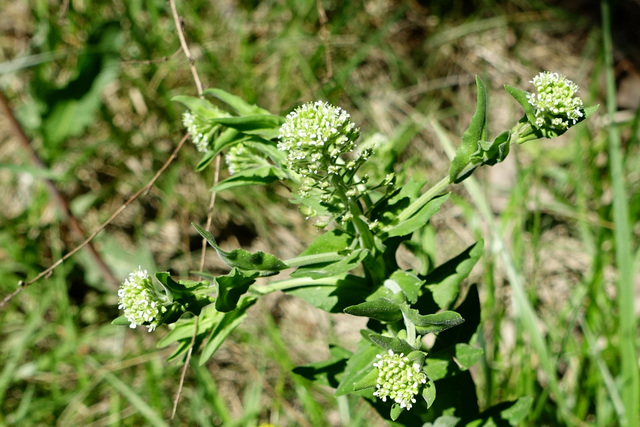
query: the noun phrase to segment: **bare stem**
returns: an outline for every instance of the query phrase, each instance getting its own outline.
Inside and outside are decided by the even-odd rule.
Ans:
[[[174,20],[178,34],[179,39],[183,50],[188,60],[191,71],[198,91],[198,95],[202,95],[203,91],[203,87],[195,66],[195,62],[187,44],[184,33],[183,29],[182,20],[178,14],[177,9],[175,4],[175,0],[169,0]]]

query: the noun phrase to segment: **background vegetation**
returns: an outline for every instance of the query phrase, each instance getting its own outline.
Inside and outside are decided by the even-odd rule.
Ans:
[[[487,253],[473,278],[479,285],[484,319],[475,341],[486,353],[474,370],[481,406],[529,394],[535,401],[526,425],[619,425],[622,411],[633,406],[626,391],[638,342],[636,317],[640,312],[640,281],[632,266],[639,264],[640,208],[640,82],[637,22],[640,4],[627,0],[612,7],[613,32],[602,28],[600,4],[594,2],[490,1],[321,1],[328,20],[328,62],[316,0],[218,1],[193,0],[177,4],[203,86],[219,87],[279,114],[305,102],[323,98],[348,110],[367,138],[378,132],[391,142],[390,157],[415,175],[438,179],[448,170],[448,159],[475,108],[474,74],[481,75],[492,92],[491,116],[496,130],[509,127],[523,114],[502,88],[503,83],[528,89],[528,81],[541,70],[558,71],[580,85],[586,105],[609,102],[595,117],[552,143],[542,141],[518,147],[505,163],[486,170],[467,185],[478,186],[484,196],[471,198],[461,185],[423,239],[432,250],[433,265],[485,236]],[[21,280],[31,279],[82,241],[47,188],[47,178],[57,188],[88,235],[156,174],[184,134],[180,119],[182,107],[170,100],[177,94],[197,94],[167,3],[163,0],[68,1],[26,0],[4,3],[0,19],[0,87],[44,166],[38,168],[13,131],[5,113],[0,118],[0,297],[10,294]],[[326,343],[357,338],[361,323],[346,315],[330,317],[291,297],[273,296],[251,308],[251,320],[240,327],[207,366],[189,368],[175,422],[168,421],[182,367],[163,361],[171,350],[155,348],[162,334],[111,326],[110,321],[118,315],[115,285],[83,250],[0,309],[0,425],[278,425],[383,425],[377,414],[354,398],[333,400],[331,390],[314,388],[289,371],[296,365],[327,359]],[[139,265],[152,271],[167,270],[186,277],[199,266],[201,240],[189,223],[206,223],[214,169],[194,172],[199,156],[192,144],[185,146],[150,191],[131,205],[93,243],[117,281]],[[295,256],[317,233],[285,199],[286,189],[277,187],[218,193],[211,231],[224,246],[269,251],[284,259]],[[210,250],[205,263],[209,271],[224,268]],[[607,75],[618,85],[617,98]]]

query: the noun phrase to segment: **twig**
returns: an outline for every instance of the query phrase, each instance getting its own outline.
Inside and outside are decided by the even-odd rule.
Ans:
[[[4,298],[0,305],[0,309],[4,307],[12,298],[28,286],[45,276],[49,274],[62,263],[81,249],[90,244],[91,240],[98,234],[129,206],[133,202],[142,194],[150,190],[158,178],[176,157],[178,153],[188,138],[189,134],[186,134],[168,159],[149,182],[132,196],[122,205],[101,225],[88,237],[80,244],[48,268],[31,280],[27,282],[19,282],[19,288],[11,294]]]
[[[174,0],[169,0],[174,20],[177,30],[179,39],[183,50],[188,60],[191,71],[198,91],[198,95],[202,95],[203,89],[202,84],[198,75],[197,71],[195,67],[195,62],[191,54],[186,41],[182,27],[182,21],[177,12],[177,9]]]
[[[23,148],[29,155],[33,164],[40,169],[46,169],[46,165],[42,161],[31,145],[30,142],[21,125],[14,116],[13,111],[3,93],[0,90],[0,108],[7,117],[14,132]],[[81,240],[86,234],[81,224],[75,217],[71,211],[68,202],[55,185],[53,181],[49,179],[44,180],[50,195],[66,217],[71,230]],[[118,282],[100,255],[92,244],[88,244],[87,249],[90,255],[101,271],[103,277],[113,288],[117,287]]]
[[[322,80],[324,84],[325,83],[332,78],[333,74],[332,67],[332,62],[329,45],[329,34],[327,28],[328,19],[326,15],[325,11],[322,5],[322,0],[317,0],[317,8],[321,27],[320,30],[321,37],[322,37],[325,49],[325,57],[327,68],[327,73]]]
[[[199,320],[197,316],[194,323],[194,331],[181,375],[179,386],[176,395],[174,399],[171,419],[174,419],[186,375],[186,371],[190,360],[196,339]],[[215,204],[217,192],[213,190],[208,210],[207,219],[205,230],[210,231],[212,220],[213,211]],[[207,243],[206,239],[203,238],[200,265],[199,271],[204,271],[204,265],[206,253]],[[219,182],[219,177],[221,158],[218,154],[216,158],[216,162],[214,174],[214,187]]]
[[[169,0],[175,24],[183,51],[188,60],[191,71],[198,91],[198,95],[202,96],[203,90],[202,84],[196,69],[194,60],[187,45],[183,29],[182,20],[178,14],[174,0]],[[174,419],[180,399],[187,371],[195,343],[198,327],[199,317],[196,317],[194,329],[189,349],[186,356],[177,391],[174,398],[171,419]],[[207,222],[205,229],[209,231],[212,220],[212,215],[217,192],[213,191],[208,211]],[[219,178],[220,164],[220,154],[217,155],[214,176],[214,184],[217,184]],[[203,244],[199,271],[203,271],[206,251],[206,240],[203,238]]]

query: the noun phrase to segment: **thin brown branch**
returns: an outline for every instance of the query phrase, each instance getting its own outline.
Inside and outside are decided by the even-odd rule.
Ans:
[[[195,66],[195,62],[187,44],[183,30],[182,19],[179,17],[175,3],[175,0],[169,0],[174,20],[178,34],[179,39],[183,50],[188,60],[191,71],[198,91],[198,95],[202,95],[203,91],[203,87],[196,69]]]
[[[202,96],[203,91],[203,87],[195,66],[195,62],[191,54],[187,44],[183,29],[183,22],[179,15],[175,4],[175,0],[169,0],[175,24],[183,51],[188,60],[191,71],[198,91],[198,95]],[[174,398],[171,419],[174,419],[180,399],[187,371],[193,350],[197,333],[199,317],[196,317],[194,331],[181,375],[177,392]],[[206,230],[208,231],[210,227],[212,214],[216,196],[216,192],[213,192],[209,207]],[[216,165],[214,178],[214,182],[217,183],[219,178],[220,160],[220,155],[218,155],[216,161]],[[203,246],[200,267],[200,271],[203,271],[206,251],[206,242],[203,238]]]
[[[178,389],[174,399],[171,419],[174,419],[186,375],[187,368],[189,364],[196,338],[199,319],[199,317],[196,317],[194,329],[189,349],[185,361],[184,367],[182,371]],[[217,192],[213,191],[210,201],[205,229],[206,231],[210,231]],[[220,155],[217,155],[214,173],[214,187],[219,181],[221,159]],[[204,267],[207,245],[206,239],[203,239],[199,271],[204,271]]]
[[[332,60],[329,45],[329,33],[327,27],[328,19],[322,4],[322,0],[317,0],[317,7],[319,18],[320,26],[320,34],[322,38],[325,50],[325,58],[327,69],[327,73],[322,80],[324,84],[333,77],[332,64]]]
[[[23,289],[49,274],[66,260],[72,256],[81,249],[89,245],[92,240],[96,236],[119,215],[134,201],[142,194],[148,192],[153,186],[160,176],[176,157],[179,151],[187,140],[189,134],[186,134],[168,159],[149,182],[132,196],[122,205],[101,225],[88,237],[81,243],[51,266],[39,274],[34,278],[27,282],[20,282],[18,289],[4,299],[0,304],[0,309],[4,307],[14,296],[20,293]]]
[[[196,316],[194,324],[194,330],[183,368],[181,374],[178,389],[174,398],[172,411],[171,418],[173,420],[175,416],[180,399],[183,387],[186,374],[192,354],[194,346],[198,328],[199,322],[199,316]]]
[[[46,169],[46,165],[42,161],[32,146],[21,125],[14,116],[13,111],[3,93],[0,90],[0,109],[7,117],[13,131],[24,150],[29,154],[32,163],[37,167],[41,169]],[[66,217],[68,225],[78,239],[82,239],[87,235],[80,222],[75,217],[70,209],[69,204],[63,195],[58,189],[53,181],[49,179],[44,179],[49,194]],[[91,257],[100,270],[105,281],[114,288],[118,286],[118,282],[98,252],[91,243],[86,246]]]

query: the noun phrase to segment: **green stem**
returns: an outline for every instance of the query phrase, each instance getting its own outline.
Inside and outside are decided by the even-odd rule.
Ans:
[[[408,219],[423,207],[426,203],[432,199],[446,188],[450,183],[449,177],[447,176],[441,180],[423,194],[404,210],[398,215],[398,224]]]
[[[518,144],[522,144],[528,141],[535,140],[540,138],[538,134],[535,131],[533,127],[528,121],[524,123],[518,123],[512,130],[512,141]]]
[[[265,286],[258,286],[252,285],[250,288],[250,292],[257,295],[265,295],[277,291],[282,291],[290,289],[315,286],[313,287],[322,286],[336,286],[340,280],[344,279],[344,276],[332,276],[318,279],[312,279],[308,277],[293,278],[277,281]]]
[[[336,191],[336,193],[351,215],[353,223],[357,231],[361,247],[373,251],[375,246],[373,235],[365,221],[360,207],[356,201],[346,195],[346,187],[343,180],[337,176],[332,176],[332,182]]]

